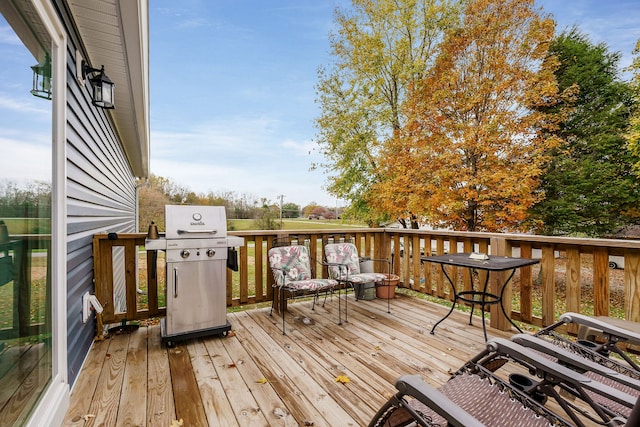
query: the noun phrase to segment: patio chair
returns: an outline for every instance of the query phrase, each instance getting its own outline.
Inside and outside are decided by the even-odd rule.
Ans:
[[[620,344],[627,344],[640,345],[640,334],[610,324],[595,318],[571,312],[562,315],[557,322],[538,331],[535,336],[546,339],[566,349],[633,378],[640,379],[640,366],[631,358]],[[558,333],[557,329],[564,324],[574,324],[599,331],[602,339],[594,341],[582,340],[573,341]],[[609,356],[616,353],[620,358],[614,359]]]
[[[329,277],[337,281],[347,287],[357,284],[363,285],[372,282],[377,286],[383,285],[388,282],[391,276],[391,261],[384,259],[371,259],[375,262],[383,262],[388,264],[388,271],[385,273],[371,272],[373,273],[363,273],[360,269],[360,261],[357,248],[353,243],[344,243],[335,243],[325,245],[325,263],[328,267]],[[348,322],[348,310],[345,287],[345,322]],[[387,293],[387,305],[388,311],[390,314],[390,297],[391,293]],[[340,293],[337,298],[340,300]],[[340,287],[337,291],[340,292]]]
[[[488,342],[486,348],[451,376],[448,382],[436,389],[428,385],[418,376],[401,376],[395,385],[398,391],[377,413],[369,425],[370,427],[419,425],[424,426],[533,426],[585,426],[593,423],[601,425],[639,425],[631,422],[640,410],[637,398],[586,377],[509,340],[497,338]],[[628,417],[614,413],[593,402],[587,391],[602,395],[632,410]],[[527,375],[535,375],[535,380]]]
[[[268,252],[269,263],[274,277],[274,287],[280,292],[273,292],[272,305],[270,315],[272,315],[275,302],[276,294],[280,295],[280,310],[282,314],[282,321],[283,335],[286,335],[285,324],[285,292],[293,297],[312,294],[313,298],[312,310],[315,310],[315,305],[319,297],[320,292],[327,292],[333,289],[339,283],[335,280],[329,279],[318,279],[313,277],[309,253],[307,247],[302,245],[296,245],[294,246],[282,246],[271,248]]]

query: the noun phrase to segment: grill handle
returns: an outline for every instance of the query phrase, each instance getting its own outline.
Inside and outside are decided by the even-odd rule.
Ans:
[[[174,298],[177,298],[178,296],[178,269],[174,268]]]
[[[186,234],[195,233],[199,234],[204,233],[213,234],[217,234],[218,230],[214,229],[208,230],[190,230],[178,229],[177,232],[179,234]]]

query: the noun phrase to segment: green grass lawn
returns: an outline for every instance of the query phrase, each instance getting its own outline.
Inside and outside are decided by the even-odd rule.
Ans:
[[[292,230],[335,229],[366,228],[367,226],[363,224],[353,223],[347,223],[341,220],[311,220],[304,218],[296,218],[294,219],[283,219],[283,230]],[[253,219],[233,219],[228,221],[228,229],[231,231],[246,231],[255,229],[255,224]]]

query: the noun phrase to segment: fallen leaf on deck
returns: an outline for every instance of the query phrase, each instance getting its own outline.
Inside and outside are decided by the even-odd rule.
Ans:
[[[97,416],[94,414],[87,414],[83,416],[83,417],[85,421],[85,422],[92,418],[94,418]]]
[[[176,427],[183,426],[184,421],[183,421],[182,417],[179,421],[177,420],[173,420],[171,423],[170,427]]]
[[[378,351],[382,350],[381,349],[381,347],[379,346],[375,346],[375,350]]]
[[[228,364],[228,367],[231,368],[235,368],[237,366],[236,363],[232,362]]]
[[[343,384],[351,382],[350,381],[350,379],[345,375],[340,375],[334,380],[337,382],[343,383]]]
[[[314,422],[312,421],[305,420],[303,423],[304,426],[314,426]]]
[[[234,337],[236,335],[234,331],[229,331],[227,335],[227,337]]]
[[[259,384],[264,384],[268,382],[269,381],[265,378],[264,377],[260,378],[260,379],[255,382]]]

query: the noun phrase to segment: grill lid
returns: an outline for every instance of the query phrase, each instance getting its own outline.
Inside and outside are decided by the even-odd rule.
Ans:
[[[223,238],[227,236],[226,212],[223,206],[201,206],[165,205],[166,239],[192,239],[215,238]]]

